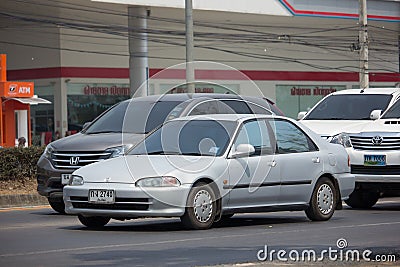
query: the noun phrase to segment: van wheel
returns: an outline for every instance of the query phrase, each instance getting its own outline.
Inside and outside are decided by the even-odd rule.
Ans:
[[[322,221],[329,220],[332,216],[334,212],[336,204],[336,191],[334,186],[332,182],[326,177],[322,177],[317,183],[312,194],[309,207],[305,211],[308,218],[313,221]]]
[[[355,209],[368,209],[375,205],[379,198],[379,194],[374,192],[364,192],[359,189],[357,189],[352,192],[347,200],[345,200],[345,203],[351,207]]]
[[[89,228],[101,228],[107,224],[110,220],[110,217],[105,217],[97,216],[87,217],[82,215],[78,215],[78,218],[81,223]]]
[[[210,228],[214,222],[216,213],[217,206],[215,200],[215,193],[209,185],[205,183],[199,183],[192,188],[189,193],[185,213],[181,218],[181,220],[184,226],[190,229],[204,230]]]
[[[48,200],[48,202],[52,209],[61,214],[65,214],[65,205],[62,199],[52,198],[49,197]]]

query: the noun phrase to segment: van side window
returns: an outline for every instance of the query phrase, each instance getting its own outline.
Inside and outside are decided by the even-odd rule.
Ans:
[[[252,114],[251,110],[250,109],[247,104],[243,101],[233,100],[221,100],[221,101],[225,107],[225,109],[232,110],[234,111],[228,113],[245,114]],[[229,112],[225,112],[223,113],[227,113]]]
[[[271,115],[273,114],[271,111],[264,108],[258,105],[251,103],[246,103],[248,104],[250,108],[252,113],[254,114],[258,114]]]
[[[209,100],[211,101],[206,101],[201,103],[194,107],[190,113],[189,112],[189,116],[192,115],[214,114],[218,114],[219,112],[218,107],[218,103],[214,100]]]

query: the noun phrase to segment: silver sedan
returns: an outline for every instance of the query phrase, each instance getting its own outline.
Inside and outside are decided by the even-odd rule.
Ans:
[[[169,121],[154,131],[124,156],[92,164],[76,170],[64,190],[65,211],[69,214],[75,214],[85,226],[94,228],[103,227],[111,218],[122,220],[143,217],[180,217],[183,224],[190,229],[206,229],[211,227],[214,222],[230,217],[236,213],[297,210],[304,210],[308,218],[314,221],[330,220],[336,208],[341,207],[341,200],[347,199],[354,188],[354,176],[350,174],[349,159],[345,150],[341,145],[329,144],[307,128],[288,118],[262,115],[233,115],[206,115],[182,118]]]

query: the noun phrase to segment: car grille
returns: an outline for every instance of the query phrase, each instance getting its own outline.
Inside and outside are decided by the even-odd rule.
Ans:
[[[372,141],[372,140],[374,136],[364,137],[366,136],[359,136],[351,135],[350,137],[353,148],[357,150],[399,150],[400,148],[400,137],[388,137],[384,136],[383,139],[382,143],[379,145],[374,145]]]
[[[73,152],[54,152],[51,159],[53,164],[55,168],[62,169],[77,169],[83,166],[103,160],[109,158],[112,152],[99,151],[89,152]]]
[[[93,209],[116,210],[147,210],[152,203],[148,198],[122,198],[118,197],[115,199],[115,203],[111,204],[103,204],[89,203],[87,197],[81,197],[71,196],[70,199],[73,207],[83,209]]]
[[[378,175],[400,175],[400,165],[379,166],[371,166],[355,165],[351,165],[351,173],[354,174]]]

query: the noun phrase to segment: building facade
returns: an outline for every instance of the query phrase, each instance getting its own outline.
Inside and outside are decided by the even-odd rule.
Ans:
[[[172,0],[103,0],[99,1],[79,0],[53,2],[44,0],[21,1],[3,0],[1,5],[0,52],[8,55],[8,79],[35,81],[35,93],[53,104],[32,107],[31,118],[35,139],[33,143],[40,144],[40,133],[51,131],[56,139],[79,130],[85,122],[90,121],[113,104],[133,96],[130,81],[130,61],[134,53],[133,65],[141,58],[146,58],[148,66],[144,71],[149,78],[137,95],[156,94],[184,91],[185,77],[181,65],[185,60],[185,24],[184,1]],[[320,1],[316,0],[228,1],[194,0],[194,60],[203,62],[196,71],[196,91],[262,95],[276,101],[279,107],[290,117],[296,117],[297,113],[310,107],[328,93],[339,90],[359,87],[359,47],[358,0]],[[400,82],[399,65],[400,5],[398,1],[370,0],[368,4],[369,74],[371,87],[394,87]],[[132,6],[146,9],[144,15],[136,15],[133,23],[129,10]],[[132,43],[147,47],[141,55],[132,47]]]

